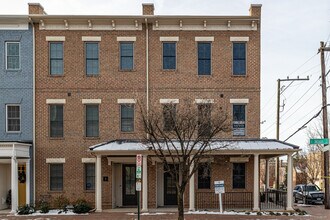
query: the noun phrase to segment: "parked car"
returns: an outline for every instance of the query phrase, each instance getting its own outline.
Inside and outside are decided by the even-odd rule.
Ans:
[[[317,185],[311,184],[305,185],[307,184],[300,184],[294,187],[293,194],[294,202],[302,201],[302,202],[307,204],[310,203],[323,203],[324,201],[324,192],[320,190],[320,189]]]

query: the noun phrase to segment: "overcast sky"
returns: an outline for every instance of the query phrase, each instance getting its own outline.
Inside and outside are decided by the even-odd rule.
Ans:
[[[310,77],[310,81],[302,81],[294,82],[290,87],[288,82],[282,82],[285,90],[281,96],[282,104],[285,100],[285,105],[281,113],[280,139],[284,140],[299,128],[321,109],[321,94],[319,77],[320,73],[320,57],[317,53],[321,41],[329,41],[330,31],[330,0],[252,0],[153,0],[62,0],[41,0],[37,1],[19,0],[1,0],[0,14],[28,14],[28,2],[40,2],[48,14],[93,14],[126,15],[142,15],[142,3],[155,3],[155,14],[162,15],[248,15],[250,4],[262,4],[262,28],[261,37],[262,41],[261,50],[261,70],[261,121],[266,121],[261,124],[261,137],[275,138],[276,98],[277,79],[287,77],[294,78],[298,76],[301,78]],[[307,141],[307,127],[287,141],[304,147]],[[326,56],[326,69],[330,70],[330,52]],[[319,122],[314,119],[310,125]]]

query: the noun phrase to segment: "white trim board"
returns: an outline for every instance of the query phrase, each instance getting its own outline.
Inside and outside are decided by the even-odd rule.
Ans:
[[[66,99],[46,99],[46,104],[65,104],[66,103]]]

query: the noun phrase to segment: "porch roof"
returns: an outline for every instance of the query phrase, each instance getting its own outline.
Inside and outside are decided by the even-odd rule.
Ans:
[[[14,157],[25,158],[29,158],[30,156],[30,146],[32,146],[33,145],[31,143],[19,142],[12,141],[14,142],[8,141],[1,141],[0,144],[0,158],[7,158]]]
[[[209,147],[213,150],[221,152],[229,151],[233,152],[238,151],[238,152],[247,151],[266,151],[274,153],[278,151],[298,151],[299,147],[295,145],[288,143],[272,139],[256,139],[226,140],[211,140]],[[109,151],[114,152],[114,151],[123,153],[130,151],[146,151],[150,150],[151,145],[148,143],[143,143],[139,140],[114,140],[102,143],[89,147],[90,152],[104,152]],[[173,145],[168,148],[175,150],[174,146],[179,147],[179,141],[173,141]],[[195,146],[197,150],[199,146]]]

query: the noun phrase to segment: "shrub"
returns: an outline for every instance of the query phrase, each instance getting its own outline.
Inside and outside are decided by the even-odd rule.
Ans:
[[[73,207],[73,212],[78,214],[82,213],[86,213],[90,211],[92,209],[88,202],[86,200],[82,199],[78,199],[75,203]]]
[[[20,215],[26,215],[34,213],[35,211],[34,207],[27,204],[26,205],[20,206],[17,211],[17,214]]]
[[[64,211],[67,211],[67,207],[70,203],[69,199],[62,195],[58,196],[60,197],[55,198],[53,202],[54,206],[54,208],[61,209]]]
[[[39,205],[40,213],[48,213],[50,209],[50,204],[46,201],[42,200],[41,202],[40,200],[38,207]]]

